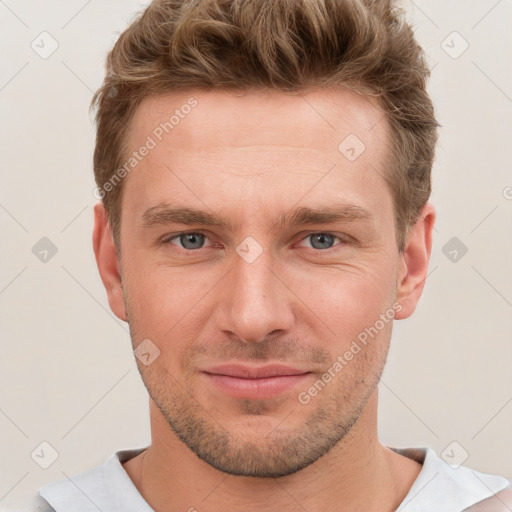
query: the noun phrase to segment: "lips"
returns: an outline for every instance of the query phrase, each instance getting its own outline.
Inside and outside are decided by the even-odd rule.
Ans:
[[[281,394],[295,386],[310,375],[309,371],[279,364],[275,364],[257,367],[242,365],[227,364],[209,368],[203,371],[203,374],[211,384],[221,391],[233,397],[251,399],[262,399],[275,397]]]
[[[296,369],[288,366],[276,364],[259,367],[253,367],[241,365],[222,365],[216,366],[205,371],[210,374],[230,376],[239,378],[254,379],[282,376],[288,376],[304,374],[309,372],[304,370]]]

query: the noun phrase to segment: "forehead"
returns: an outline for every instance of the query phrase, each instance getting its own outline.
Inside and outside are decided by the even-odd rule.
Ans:
[[[129,155],[151,142],[152,147],[129,174],[123,195],[123,210],[126,203],[145,210],[158,204],[181,201],[180,206],[210,207],[231,205],[239,211],[280,203],[295,202],[305,195],[314,202],[342,200],[371,207],[372,200],[385,188],[382,177],[387,159],[389,125],[385,116],[374,99],[366,98],[346,89],[312,90],[302,94],[286,94],[275,91],[228,92],[212,90],[169,93],[147,98],[139,105],[131,121],[126,141]]]
[[[299,93],[287,93],[259,90],[244,91],[192,90],[188,92],[169,93],[145,98],[138,107],[131,121],[127,139],[128,147],[136,147],[148,135],[158,138],[173,139],[176,143],[175,149],[201,149],[227,144],[234,146],[246,146],[282,144],[287,138],[290,145],[315,148],[330,151],[338,149],[336,144],[333,149],[332,144],[345,135],[354,134],[368,146],[376,146],[375,142],[388,130],[386,118],[375,98],[365,97],[343,87],[315,90]]]

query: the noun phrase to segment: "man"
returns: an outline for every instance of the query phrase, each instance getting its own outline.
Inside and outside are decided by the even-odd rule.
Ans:
[[[37,506],[44,511],[286,511],[415,512],[512,510],[512,491],[506,478],[448,466],[430,447],[402,449],[382,446],[377,435],[378,384],[386,361],[394,321],[412,316],[424,287],[431,249],[435,210],[429,202],[430,178],[438,127],[425,86],[428,69],[411,29],[389,1],[329,0],[158,0],[122,34],[108,58],[106,81],[95,97],[98,128],[94,164],[97,185],[93,244],[99,270],[113,313],[128,323],[137,363],[149,395],[152,441],[148,448],[116,452],[102,467],[42,488]]]

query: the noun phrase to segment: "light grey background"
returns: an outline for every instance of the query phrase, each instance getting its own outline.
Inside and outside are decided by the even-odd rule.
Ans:
[[[0,217],[1,234],[0,297],[1,352],[0,367],[0,508],[12,505],[45,484],[99,465],[116,450],[147,445],[150,439],[146,391],[141,383],[132,354],[127,325],[112,316],[94,259],[91,242],[94,181],[91,162],[95,135],[88,107],[93,91],[102,83],[105,54],[135,13],[146,4],[134,0],[0,1],[0,94],[1,158]],[[380,434],[382,443],[393,446],[431,446],[440,454],[460,460],[473,469],[512,477],[512,202],[511,141],[512,137],[512,1],[506,0],[403,2],[432,68],[430,89],[442,127],[433,178],[433,197],[438,213],[429,277],[418,309],[411,319],[395,322],[392,346],[380,388]],[[45,236],[59,249],[53,257],[36,250],[31,249]],[[51,462],[51,450],[41,442],[50,443],[59,456],[47,470],[38,465]],[[54,41],[59,47],[48,57]],[[457,245],[445,245],[455,236]],[[463,256],[460,243],[468,248]]]

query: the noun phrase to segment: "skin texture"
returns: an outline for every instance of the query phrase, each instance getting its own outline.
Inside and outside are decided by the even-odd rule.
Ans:
[[[227,93],[219,91],[189,91],[144,99],[130,124],[128,146],[133,151],[143,145],[154,129],[192,96],[199,104],[161,140],[125,179],[121,215],[121,262],[117,255],[102,204],[95,205],[94,250],[111,309],[120,319],[128,321],[134,349],[146,338],[161,352],[149,366],[136,360],[150,398],[152,444],[146,451],[123,466],[145,499],[156,511],[201,510],[289,511],[295,510],[390,511],[397,508],[420,472],[421,465],[390,450],[379,442],[377,430],[378,384],[389,349],[393,321],[387,321],[359,352],[305,405],[297,397],[321,378],[359,335],[391,309],[399,320],[413,314],[426,278],[436,211],[428,203],[408,235],[404,253],[397,250],[392,196],[384,180],[390,126],[375,102],[347,90],[313,90],[295,96],[274,92]],[[232,397],[214,385],[202,370],[224,363],[242,363],[254,367],[277,362],[310,372],[300,383],[275,396],[263,399]],[[295,226],[276,223],[277,215],[296,207],[325,208],[344,203],[369,211],[369,217]],[[233,226],[188,225],[168,222],[145,227],[141,216],[155,205],[196,208],[221,216]],[[365,151],[352,162],[339,150],[338,145],[351,133],[364,142]],[[250,264],[236,251],[252,236],[249,252],[262,251]],[[170,236],[199,231],[195,238]],[[333,234],[322,239],[318,233]]]

